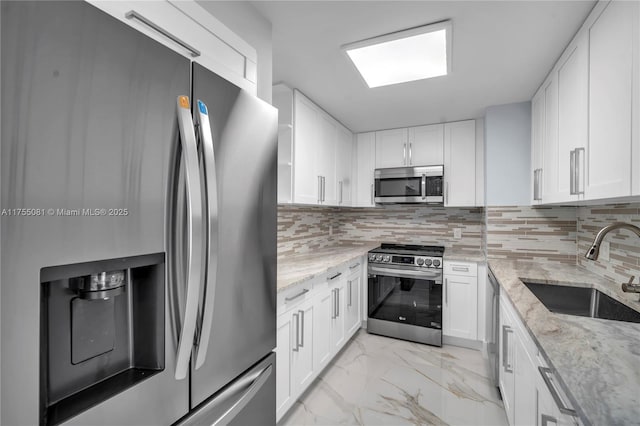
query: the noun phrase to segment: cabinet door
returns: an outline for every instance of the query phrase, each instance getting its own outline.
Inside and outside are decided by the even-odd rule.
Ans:
[[[320,138],[317,149],[318,174],[324,178],[323,187],[322,204],[333,206],[338,205],[336,186],[336,149],[338,133],[338,124],[333,118],[322,112],[319,117],[320,134]]]
[[[375,161],[375,168],[379,168],[402,167],[407,165],[408,131],[405,127],[400,129],[395,129],[379,131],[375,132],[375,144],[376,148]]]
[[[558,89],[557,74],[554,72],[544,86],[544,127],[543,150],[543,162],[544,166],[543,179],[543,199],[545,203],[552,202],[562,201],[561,195],[558,192],[557,186],[558,178]]]
[[[444,298],[443,315],[443,334],[449,336],[457,337],[474,340],[477,340],[477,309],[478,305],[477,282],[477,277],[465,276],[448,275],[444,277],[443,300]]]
[[[337,186],[336,190],[338,203],[339,206],[352,206],[352,192],[353,188],[352,169],[353,135],[347,128],[339,124],[337,130],[336,159],[335,157]]]
[[[355,199],[354,205],[360,207],[371,207],[375,206],[374,199],[374,176],[376,152],[376,139],[375,132],[357,134],[356,141],[356,171],[357,175],[356,182]]]
[[[431,125],[408,128],[409,136],[408,164],[418,166],[435,165],[439,165],[443,164],[444,158],[444,124]]]
[[[331,330],[332,326],[333,300],[333,294],[328,288],[324,288],[317,296],[315,300],[315,313],[313,335],[313,363],[315,371],[320,371],[330,361],[332,353]]]
[[[538,204],[542,202],[543,196],[542,188],[543,188],[542,180],[544,179],[543,156],[544,130],[544,90],[540,90],[532,100],[532,149],[531,153],[532,163],[532,171],[531,175],[532,179],[531,194],[532,204]]]
[[[524,345],[515,333],[514,337],[515,353],[515,362],[514,385],[515,389],[514,400],[514,424],[525,426],[534,425],[537,413],[536,400],[536,377],[537,369],[534,363],[529,357]]]
[[[360,303],[362,279],[362,274],[361,267],[359,266],[350,271],[351,274],[348,279],[345,289],[345,330],[347,339],[351,337],[356,332],[360,326]]]
[[[633,23],[635,2],[616,2],[610,2],[589,30],[589,136],[587,156],[585,199],[592,199],[631,195],[631,136],[632,114],[631,115],[633,70]]]
[[[514,358],[515,350],[515,330],[505,306],[501,302],[500,307],[499,351],[499,385],[502,398],[508,421],[510,425],[514,426],[514,417],[515,375],[515,362]]]
[[[475,120],[469,120],[451,123],[445,123],[444,128],[445,133],[444,156],[445,206],[476,206],[475,181],[476,177],[475,158],[476,145],[475,138]]]
[[[279,316],[277,322],[277,336],[276,359],[276,417],[278,421],[288,409],[292,403],[294,398],[291,377],[291,360],[293,332],[292,317],[289,312]]]
[[[317,161],[318,163],[317,152],[319,144],[320,124],[319,118],[320,112],[314,104],[298,91],[294,91],[294,181],[293,185],[294,191],[294,202],[304,204],[319,204],[320,200],[318,172]]]
[[[313,377],[313,330],[314,306],[311,300],[300,305],[291,315],[294,323],[293,330],[294,333],[292,342],[291,359],[292,357],[291,366],[294,394],[297,397],[310,383]]]
[[[331,287],[332,301],[332,314],[331,331],[332,353],[333,354],[340,350],[345,342],[345,280],[341,280]]]
[[[557,164],[553,165],[558,169],[555,191],[558,195],[559,200],[566,201],[573,201],[579,198],[577,194],[571,194],[572,190],[570,185],[574,178],[570,176],[574,170],[571,163],[570,158],[575,149],[579,148],[586,149],[588,138],[588,47],[586,38],[581,38],[576,42],[566,60],[558,67],[558,129]],[[576,189],[579,183],[579,188],[584,189],[582,179],[574,174],[577,180]],[[581,153],[579,158],[584,158]]]

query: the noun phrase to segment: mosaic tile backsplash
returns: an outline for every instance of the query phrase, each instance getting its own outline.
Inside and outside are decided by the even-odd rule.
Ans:
[[[614,222],[626,222],[640,227],[640,202],[631,204],[625,204],[579,207],[577,215],[577,258],[578,264],[597,274],[621,283],[629,280],[630,276],[636,276],[635,283],[637,283],[640,275],[640,238],[628,230],[618,230],[610,232],[604,239],[604,243],[609,242],[610,250],[608,262],[601,246],[600,258],[595,261],[587,260],[584,255],[589,248],[597,232],[603,227]]]
[[[279,205],[278,210],[278,257],[307,252],[341,242],[392,242],[414,244],[435,244],[460,250],[481,251],[484,245],[484,208],[451,208],[424,206],[402,206],[396,205],[365,209],[352,209]],[[461,239],[454,238],[455,228],[461,229]]]
[[[487,207],[487,255],[489,259],[524,259],[539,260],[576,265],[576,207],[541,207],[519,206],[506,206],[504,207]]]

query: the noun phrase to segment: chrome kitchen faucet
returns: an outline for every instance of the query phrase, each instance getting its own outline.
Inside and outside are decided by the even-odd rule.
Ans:
[[[590,248],[585,255],[586,258],[590,260],[597,260],[599,255],[600,246],[605,236],[610,232],[617,229],[626,229],[632,231],[640,238],[640,228],[632,224],[621,222],[616,222],[602,228],[597,234]],[[640,284],[632,284],[636,276],[631,276],[629,283],[622,283],[622,292],[640,293]]]

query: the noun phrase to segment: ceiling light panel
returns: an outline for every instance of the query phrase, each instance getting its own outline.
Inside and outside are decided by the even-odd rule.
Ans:
[[[367,85],[371,88],[447,75],[450,71],[451,43],[451,25],[449,20],[441,23],[411,29],[366,40],[346,45],[342,48],[360,73]]]

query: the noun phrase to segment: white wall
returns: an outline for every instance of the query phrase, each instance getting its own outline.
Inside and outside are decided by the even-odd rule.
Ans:
[[[272,23],[262,16],[248,1],[215,1],[197,0],[197,3],[219,20],[246,42],[257,50],[257,93],[260,98],[270,103],[272,99]]]
[[[487,108],[485,114],[485,149],[486,206],[506,206],[529,205],[530,185],[531,137],[531,102],[526,102],[494,106]]]

